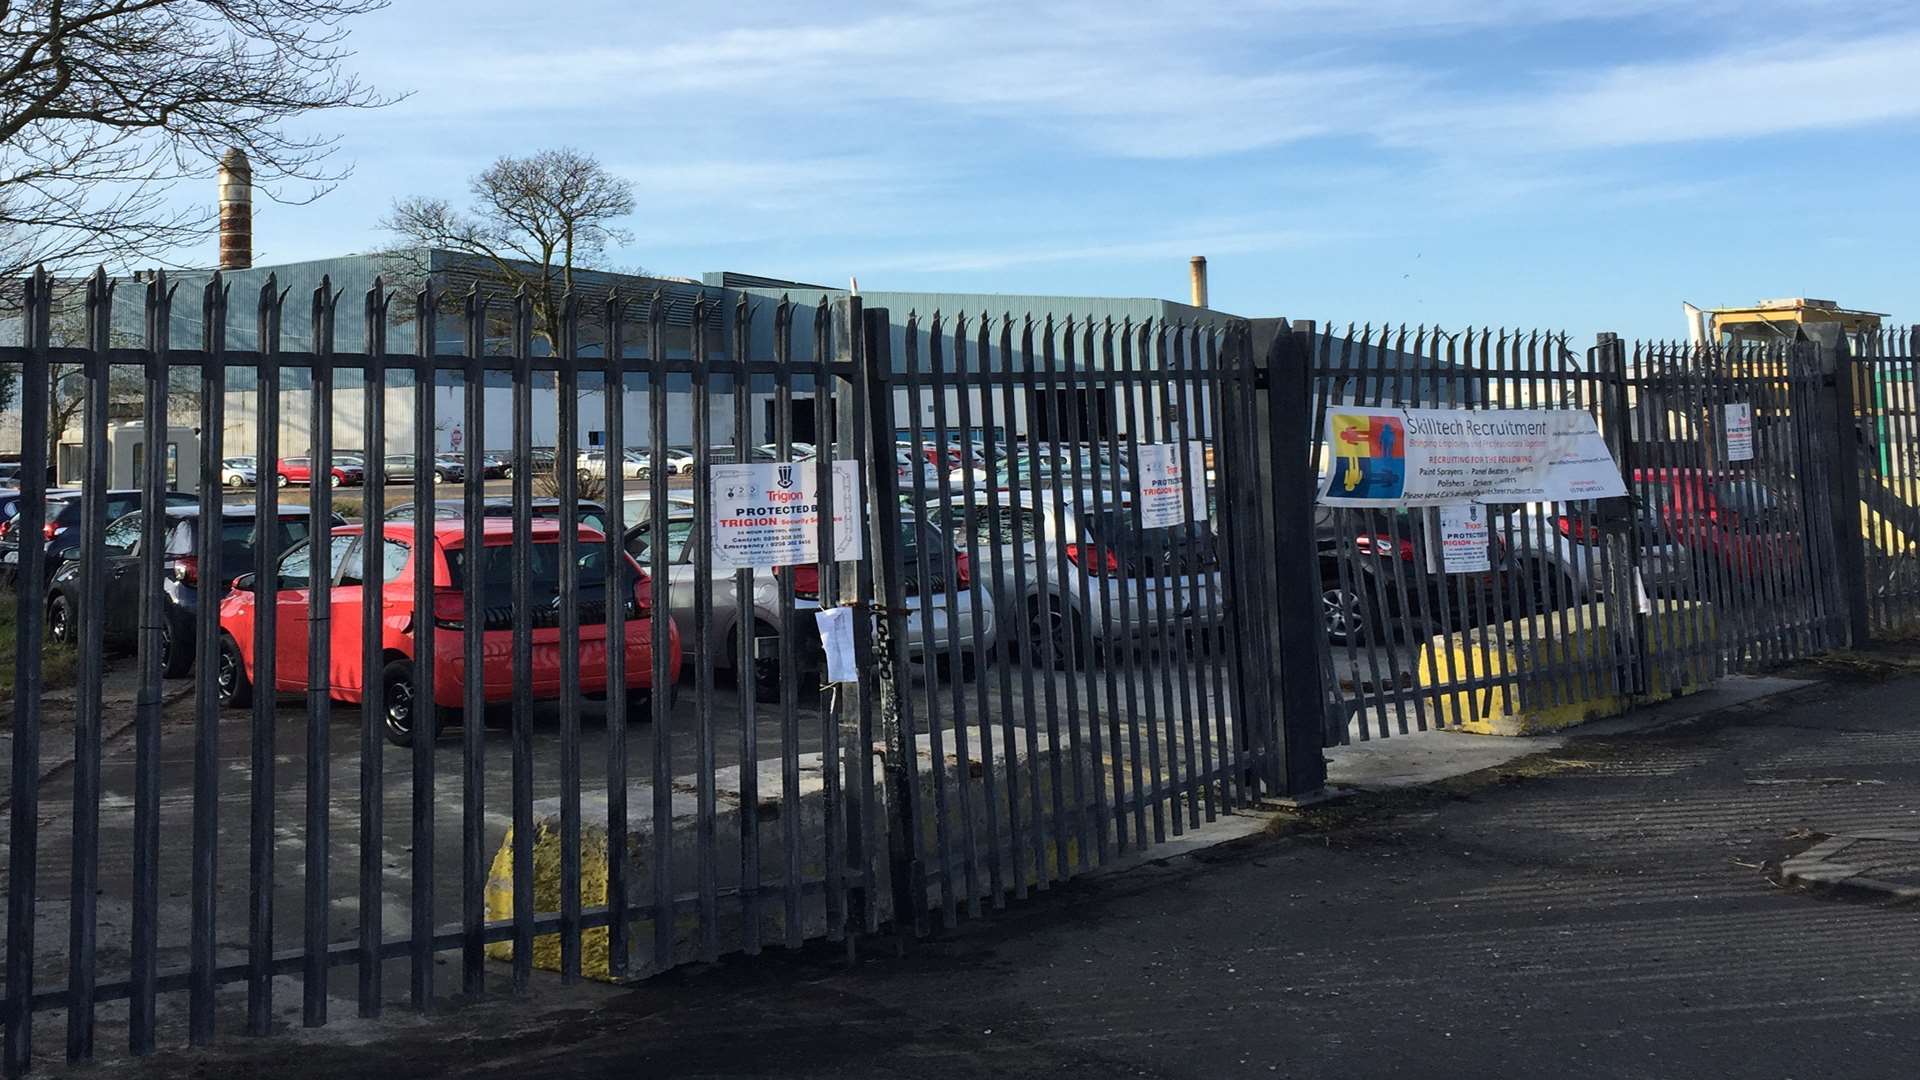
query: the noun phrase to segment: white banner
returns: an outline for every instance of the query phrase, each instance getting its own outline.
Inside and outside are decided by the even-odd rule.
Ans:
[[[1729,462],[1753,460],[1754,456],[1753,423],[1751,405],[1747,403],[1729,403],[1724,406],[1726,458]]]
[[[811,462],[714,465],[709,468],[714,563],[715,569],[764,569],[817,563],[820,559],[817,463]],[[836,460],[832,465],[834,562],[862,559],[863,549],[858,524],[864,512],[860,497],[858,462]]]
[[[1141,528],[1158,528],[1175,526],[1207,518],[1205,491],[1204,445],[1196,439],[1181,443],[1142,444],[1138,448],[1139,476],[1135,479]]]
[[[1319,500],[1325,505],[1355,507],[1407,507],[1470,503],[1523,503],[1620,497],[1627,493],[1620,471],[1598,432],[1592,415],[1582,410],[1493,410],[1341,407],[1329,407],[1325,433],[1329,464]]]

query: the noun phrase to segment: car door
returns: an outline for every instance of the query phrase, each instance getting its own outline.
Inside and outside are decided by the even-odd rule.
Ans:
[[[281,556],[273,585],[275,616],[275,687],[282,690],[304,690],[307,685],[308,662],[307,649],[309,638],[308,619],[311,590],[310,571],[311,555],[309,542],[303,541],[291,547]]]
[[[363,544],[361,535],[350,534],[332,537],[335,576],[331,594],[329,680],[338,697],[358,697],[363,687],[364,599]]]
[[[144,513],[136,511],[121,517],[103,533],[104,555],[104,588],[105,633],[110,639],[128,640],[137,633],[140,605],[140,542]]]

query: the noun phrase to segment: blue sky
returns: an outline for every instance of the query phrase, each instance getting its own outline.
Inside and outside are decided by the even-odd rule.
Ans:
[[[615,266],[691,276],[722,268],[882,289],[1185,297],[1187,256],[1210,256],[1214,306],[1247,315],[1558,327],[1583,338],[1605,328],[1633,337],[1681,334],[1680,307],[1809,294],[1913,318],[1920,162],[1920,7],[1864,2],[1509,0],[1236,0],[1174,4],[934,0],[922,3],[551,3],[568,14],[542,25],[521,2],[404,0],[355,26],[356,68],[381,88],[413,95],[384,111],[323,116],[356,172],[313,205],[258,205],[255,244],[264,263],[378,248],[378,218],[399,194],[463,197],[466,179],[495,156],[566,144],[588,150],[634,183],[641,207]]]

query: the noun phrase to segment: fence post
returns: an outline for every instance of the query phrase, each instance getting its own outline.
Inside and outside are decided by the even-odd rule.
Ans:
[[[1871,637],[1868,586],[1861,531],[1860,439],[1854,397],[1854,360],[1844,334],[1835,334],[1830,345],[1824,338],[1813,343],[1824,387],[1829,388],[1833,427],[1828,435],[1832,449],[1830,482],[1828,487],[1834,542],[1834,570],[1838,578],[1840,599],[1844,606],[1845,645],[1851,649],[1865,645]]]
[[[1260,514],[1255,521],[1271,521],[1275,633],[1268,634],[1267,681],[1279,712],[1280,759],[1271,778],[1281,794],[1296,799],[1322,793],[1326,784],[1327,701],[1318,656],[1325,643],[1316,573],[1315,484],[1311,458],[1312,323],[1289,325],[1285,319],[1255,319],[1249,341],[1259,392],[1254,403],[1256,432],[1254,462],[1260,497],[1271,501],[1271,518]]]
[[[1622,693],[1637,696],[1647,694],[1650,684],[1647,614],[1640,602],[1642,588],[1638,501],[1633,485],[1637,464],[1623,343],[1616,332],[1602,332],[1597,336],[1593,366],[1603,381],[1601,403],[1604,437],[1629,491],[1625,499],[1604,500],[1600,514],[1607,558],[1600,586],[1604,594],[1605,615],[1615,651],[1617,688]]]
[[[901,510],[895,464],[890,316],[884,307],[864,311],[864,344],[860,376],[868,435],[865,444],[866,505],[875,547],[869,554],[878,572],[872,655],[878,713],[885,750],[886,795],[891,818],[887,834],[895,925],[901,933],[925,934],[926,910],[918,828],[917,740],[900,699],[904,659],[896,632],[905,604],[900,564]]]

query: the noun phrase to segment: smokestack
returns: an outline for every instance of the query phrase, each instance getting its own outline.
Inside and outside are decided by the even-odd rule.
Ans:
[[[1191,303],[1193,307],[1204,308],[1208,307],[1207,260],[1205,256],[1195,256],[1190,259]]]
[[[250,268],[252,261],[251,225],[251,166],[245,154],[239,148],[231,148],[219,160],[217,174],[219,193],[219,269],[233,270]]]

